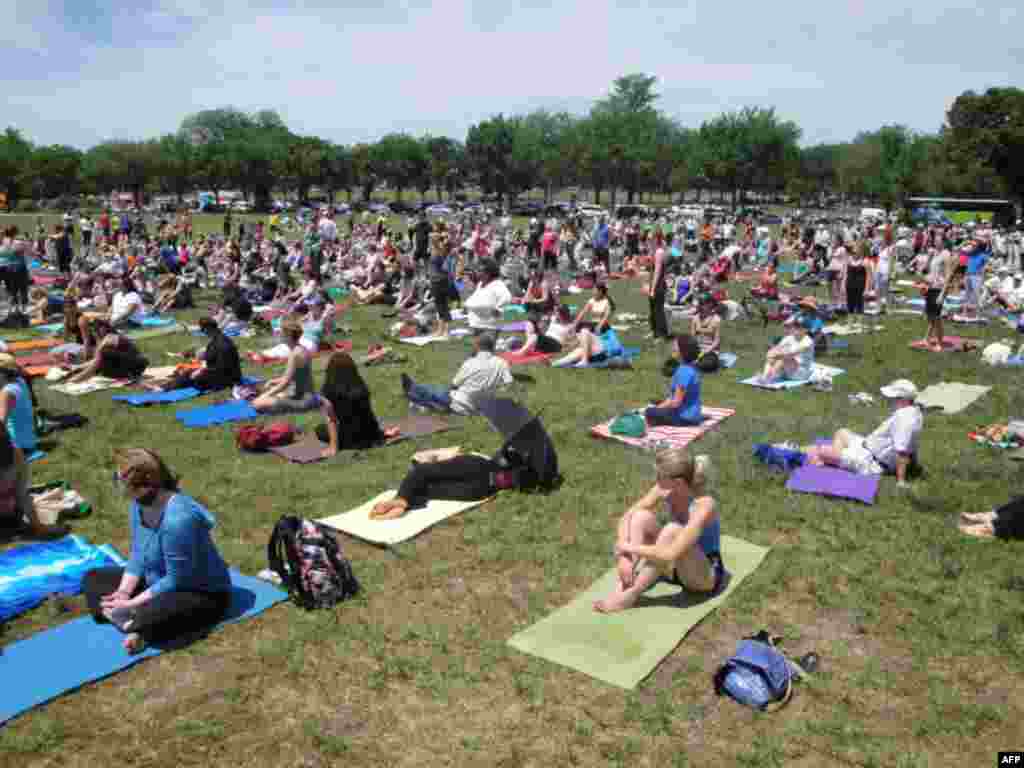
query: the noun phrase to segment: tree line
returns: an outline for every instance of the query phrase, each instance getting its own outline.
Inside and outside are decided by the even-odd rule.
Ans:
[[[885,207],[897,206],[904,196],[915,194],[1024,197],[1024,90],[996,87],[981,93],[966,91],[954,101],[938,133],[918,133],[898,124],[860,133],[848,142],[802,146],[799,126],[778,116],[773,108],[751,107],[714,116],[697,127],[686,127],[658,108],[655,77],[633,73],[614,80],[610,92],[584,115],[539,110],[523,115],[495,115],[470,127],[464,140],[392,132],[374,143],[338,144],[320,137],[294,134],[272,109],[251,113],[232,108],[206,110],[186,117],[176,131],[152,140],[109,140],[84,151],[65,145],[36,146],[13,127],[0,134],[0,187],[12,209],[21,200],[129,191],[139,199],[154,192],[181,197],[194,189],[240,189],[259,206],[267,205],[276,191],[289,190],[305,201],[313,187],[326,191],[332,201],[339,191],[369,199],[384,182],[400,197],[409,190],[451,197],[469,183],[510,201],[525,190],[544,188],[546,198],[569,186],[593,190],[595,201],[615,204],[621,192],[631,204],[651,193],[679,195],[691,190],[713,191],[735,203],[751,192],[787,196],[802,203],[838,195],[870,200]]]

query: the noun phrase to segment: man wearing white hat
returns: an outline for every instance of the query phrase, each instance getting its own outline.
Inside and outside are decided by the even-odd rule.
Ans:
[[[895,474],[900,487],[906,487],[908,469],[916,460],[920,434],[923,428],[923,417],[921,411],[915,404],[919,392],[914,383],[906,379],[899,379],[880,389],[881,394],[893,403],[893,413],[879,427],[866,437],[845,429],[838,430],[828,446],[809,446],[802,449],[807,455],[809,464],[836,466],[858,474]]]

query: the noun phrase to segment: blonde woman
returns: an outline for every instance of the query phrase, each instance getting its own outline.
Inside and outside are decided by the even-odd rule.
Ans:
[[[608,613],[634,607],[642,594],[663,579],[691,592],[710,593],[719,591],[726,573],[720,554],[720,519],[715,500],[708,493],[710,459],[703,455],[692,457],[682,448],[670,448],[657,452],[655,463],[657,483],[630,508],[619,523],[615,554],[620,584],[613,593],[593,605],[596,611]],[[663,525],[659,520],[661,507],[667,520]]]

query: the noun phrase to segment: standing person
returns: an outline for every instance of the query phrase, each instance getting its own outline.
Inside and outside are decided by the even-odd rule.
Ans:
[[[124,648],[131,654],[141,652],[148,642],[166,641],[211,626],[224,617],[230,604],[231,580],[228,569],[210,535],[216,524],[216,518],[194,499],[180,492],[177,480],[157,454],[147,449],[132,448],[115,454],[116,469],[115,480],[130,499],[131,557],[125,568],[104,568],[90,571],[83,577],[83,589],[89,609],[97,622],[109,621],[125,633]]]
[[[425,213],[421,212],[416,220],[413,231],[414,247],[414,259],[416,267],[421,268],[424,266],[429,257],[430,235],[430,226]]]
[[[867,287],[868,267],[864,258],[863,247],[867,241],[862,241],[854,246],[853,253],[845,263],[842,274],[842,280],[846,288],[846,303],[849,314],[861,316],[864,312],[864,295]]]
[[[446,225],[443,219],[439,219],[435,224],[435,230],[430,237],[430,254],[429,267],[430,291],[436,308],[438,320],[434,330],[434,335],[441,338],[447,338],[451,319],[449,304],[452,292],[451,279],[448,266],[449,246],[449,240]]]
[[[978,315],[981,294],[986,266],[992,255],[989,245],[982,238],[974,242],[973,247],[968,250],[966,269],[965,288],[965,299],[964,304],[965,312],[969,317]]]
[[[110,210],[109,207],[103,210],[99,218],[99,226],[105,239],[109,240],[111,233],[111,221]]]
[[[946,240],[940,251],[932,247],[927,269],[927,281],[919,285],[925,292],[925,313],[927,321],[927,331],[924,343],[934,351],[943,351],[944,331],[942,313],[945,296],[954,275],[953,257],[949,247],[950,243]]]
[[[665,309],[667,258],[665,246],[661,245],[655,250],[653,272],[650,285],[648,289],[649,309],[650,337],[657,339],[664,339],[669,337],[668,322]]]
[[[81,232],[81,236],[82,256],[87,255],[91,249],[93,230],[93,223],[87,214],[82,213],[79,224]]]
[[[27,259],[29,255],[30,246],[27,241],[21,240],[18,236],[18,227],[10,226],[4,231],[4,235],[0,242],[0,277],[9,295],[13,307],[19,312],[24,312],[28,304],[28,292],[30,281]]]
[[[540,250],[543,228],[537,218],[532,218],[529,225],[528,246],[528,262],[531,264],[540,262]]]
[[[233,219],[232,210],[229,206],[224,214],[223,223],[223,235],[226,240],[231,238],[233,229]]]
[[[595,266],[602,263],[606,272],[610,271],[609,262],[610,231],[607,221],[607,216],[603,214],[599,217],[598,223],[594,230],[592,238]]]
[[[70,276],[70,268],[72,257],[72,249],[70,236],[65,228],[59,225],[55,225],[51,239],[54,243],[59,271],[65,275]]]
[[[889,300],[890,280],[892,265],[898,244],[891,243],[883,245],[879,252],[875,273],[875,287],[880,314],[886,314]]]
[[[831,303],[837,305],[843,303],[844,286],[843,281],[848,254],[842,235],[837,232],[834,237],[832,246],[828,256],[829,260],[826,272],[830,285],[830,297]]]

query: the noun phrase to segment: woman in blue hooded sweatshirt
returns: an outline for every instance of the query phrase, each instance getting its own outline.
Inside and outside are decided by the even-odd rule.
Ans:
[[[88,572],[83,579],[83,588],[90,610],[97,621],[110,621],[127,634],[123,647],[131,653],[138,653],[149,642],[167,640],[213,625],[224,617],[230,601],[231,582],[227,566],[213,543],[210,533],[216,522],[214,516],[195,500],[179,491],[177,481],[159,456],[149,450],[136,448],[115,453],[117,468],[115,480],[132,500],[130,511],[132,541],[130,560],[125,568],[104,568]]]

